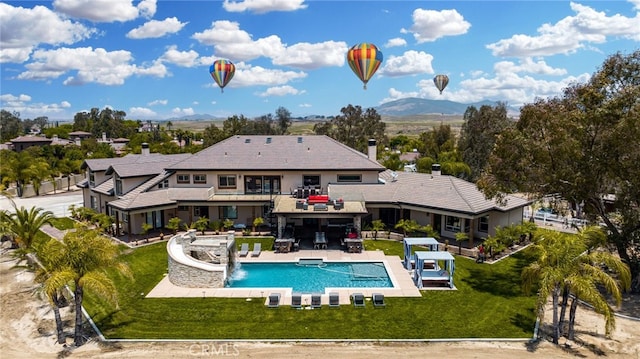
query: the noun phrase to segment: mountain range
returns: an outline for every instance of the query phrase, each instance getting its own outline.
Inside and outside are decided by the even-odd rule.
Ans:
[[[400,117],[405,116],[434,114],[449,115],[458,115],[462,116],[469,106],[475,106],[477,109],[484,105],[495,106],[499,102],[486,101],[471,103],[462,103],[445,100],[433,100],[418,98],[405,98],[388,102],[376,107],[375,110],[382,116]],[[185,121],[208,120],[225,120],[225,118],[220,118],[206,114],[196,114],[192,115],[166,119],[172,121]],[[305,119],[316,120],[320,118],[327,118],[327,116],[313,115],[309,115],[298,119]]]

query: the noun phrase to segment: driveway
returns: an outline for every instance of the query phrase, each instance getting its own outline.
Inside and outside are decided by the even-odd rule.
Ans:
[[[76,190],[77,191],[63,192],[56,194],[50,194],[27,198],[12,198],[18,208],[23,207],[29,209],[33,207],[39,207],[52,212],[55,217],[66,217],[71,215],[69,208],[71,205],[82,206],[83,202],[82,191]],[[0,196],[0,209],[13,212],[13,208],[9,200],[9,199]]]

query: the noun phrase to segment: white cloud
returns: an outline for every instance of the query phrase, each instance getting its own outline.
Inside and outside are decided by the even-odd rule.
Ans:
[[[155,13],[156,7],[156,0],[145,0],[139,3],[139,7],[134,6],[132,0],[54,0],[53,5],[56,11],[60,12],[72,17],[85,19],[97,22],[124,22],[136,19],[140,16],[150,17]]]
[[[437,11],[433,10],[425,10],[420,8],[415,10],[412,15],[413,23],[411,29],[401,29],[401,33],[412,33],[418,43],[431,42],[443,37],[448,36],[461,35],[466,33],[471,26],[471,24],[465,20],[463,16],[454,9]]]
[[[405,46],[407,45],[407,41],[405,39],[397,37],[398,38],[393,38],[387,41],[387,43],[383,46],[386,48],[396,47]]]
[[[150,21],[137,28],[133,29],[127,33],[126,37],[134,39],[159,38],[169,34],[178,33],[188,22],[180,22],[175,16],[161,21],[155,20]]]
[[[172,114],[176,116],[187,116],[195,114],[195,110],[194,112],[193,108],[181,108],[177,107],[173,109],[172,110]]]
[[[176,45],[171,45],[167,50],[161,57],[161,60],[164,61],[175,64],[182,67],[192,67],[200,63],[195,61],[197,60],[199,55],[196,51],[192,50],[186,51],[178,51]]]
[[[236,65],[236,72],[233,80],[229,83],[229,87],[269,86],[283,85],[291,81],[307,77],[307,74],[303,72],[287,71],[276,69],[268,69],[258,66],[253,66],[242,62],[237,64]]]
[[[148,103],[146,104],[149,106],[163,105],[167,105],[168,104],[168,100],[164,99],[158,99],[160,100],[155,100]]]
[[[317,43],[299,43],[289,46],[284,45],[278,36],[272,35],[254,40],[250,34],[240,28],[239,23],[224,20],[213,22],[211,27],[202,32],[195,33],[192,37],[201,43],[215,48],[216,57],[201,58],[201,62],[210,63],[216,58],[227,58],[233,62],[240,61],[248,61],[262,57],[269,58],[274,65],[287,66],[302,69],[315,69],[330,66],[343,66],[348,48],[345,42],[328,41]]]
[[[27,61],[32,51],[40,44],[54,45],[71,44],[88,38],[97,31],[93,28],[88,28],[81,24],[61,17],[49,9],[43,6],[36,6],[31,9],[19,7],[14,7],[4,3],[0,3],[0,63],[13,62],[18,63]]]
[[[383,67],[379,70],[379,74],[388,77],[398,77],[402,76],[423,74],[427,73],[430,74],[434,73],[431,63],[433,59],[433,56],[422,51],[418,52],[418,51],[411,50],[406,52],[400,56],[391,56],[389,59],[385,60]]]
[[[486,46],[494,56],[508,56],[519,57],[542,56],[573,53],[589,44],[605,43],[607,36],[619,36],[640,41],[640,13],[636,13],[635,17],[631,18],[616,14],[608,17],[605,12],[597,12],[593,8],[572,2],[570,5],[572,10],[576,13],[575,16],[568,16],[553,24],[544,24],[538,28],[538,36],[532,36],[521,34],[517,34],[508,39],[503,39]],[[640,1],[636,1],[636,7]]]
[[[546,64],[546,61],[539,61],[535,62],[530,58],[521,58],[519,65],[509,61],[502,61],[495,64],[494,69],[497,74],[506,73],[518,73],[523,72],[528,73],[532,73],[540,75],[549,75],[558,76],[567,75],[567,69],[554,68]]]
[[[258,96],[263,97],[275,96],[298,95],[305,93],[305,91],[301,91],[296,89],[291,86],[287,85],[283,86],[271,87],[265,91],[261,93],[258,94]]]
[[[342,66],[346,59],[345,55],[348,50],[348,45],[344,42],[327,41],[327,42],[313,44],[307,43],[300,43],[284,48],[284,51],[273,54],[273,64],[277,65],[286,66],[303,69],[316,69],[321,67],[334,66]]]
[[[128,117],[146,118],[154,117],[158,116],[156,112],[150,109],[142,107],[131,107],[128,112]]]
[[[303,4],[305,0],[250,0],[236,1],[224,0],[223,7],[226,11],[233,12],[242,12],[247,11],[261,14],[274,11],[294,11],[307,8],[307,4]]]
[[[44,104],[46,103],[32,103],[32,98],[30,95],[22,94],[18,95],[8,94],[2,94],[0,97],[0,102],[2,109],[11,112],[16,112],[20,113],[21,118],[34,118],[32,117],[59,115],[63,113],[65,108],[70,108],[71,104],[67,101],[62,101],[59,103]]]
[[[144,75],[162,77],[166,76],[166,69],[163,65],[156,62],[148,68],[135,66],[130,63],[133,59],[130,52],[122,50],[109,52],[101,48],[84,47],[86,48],[59,48],[55,50],[39,50],[33,53],[34,62],[25,65],[27,71],[20,73],[17,79],[40,80],[57,78],[70,71],[76,71],[75,76],[69,76],[63,83],[67,85],[77,85],[94,82],[106,85],[120,85],[124,83],[125,79],[133,75]]]

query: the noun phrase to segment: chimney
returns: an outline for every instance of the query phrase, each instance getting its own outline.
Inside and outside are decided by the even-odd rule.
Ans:
[[[106,132],[103,132],[102,135],[102,142],[107,142]]]
[[[368,142],[368,152],[367,154],[369,159],[370,159],[377,162],[377,151],[376,140],[374,139],[369,139]]]
[[[80,137],[76,137],[78,138],[75,138],[75,145],[77,146],[81,146],[81,141]]]
[[[150,154],[149,145],[148,143],[142,143],[141,146],[141,154],[144,155],[148,155]]]
[[[431,169],[431,173],[432,177],[441,175],[441,168],[440,164],[432,164]]]

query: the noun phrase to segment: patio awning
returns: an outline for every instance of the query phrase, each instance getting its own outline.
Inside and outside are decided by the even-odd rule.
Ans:
[[[423,289],[423,279],[434,279],[446,281],[450,288],[454,288],[453,279],[455,268],[455,259],[449,252],[443,251],[416,251],[414,255],[415,257],[415,263],[416,269],[414,273],[414,277],[416,284],[419,289]],[[423,270],[425,261],[434,261],[434,269],[430,270]],[[444,267],[440,267],[439,262],[444,262]]]
[[[439,242],[435,238],[429,237],[416,237],[412,238],[404,238],[403,242],[404,248],[404,265],[407,270],[411,270],[411,262],[413,258],[411,254],[412,246],[423,246],[427,247],[429,251],[437,251]]]

